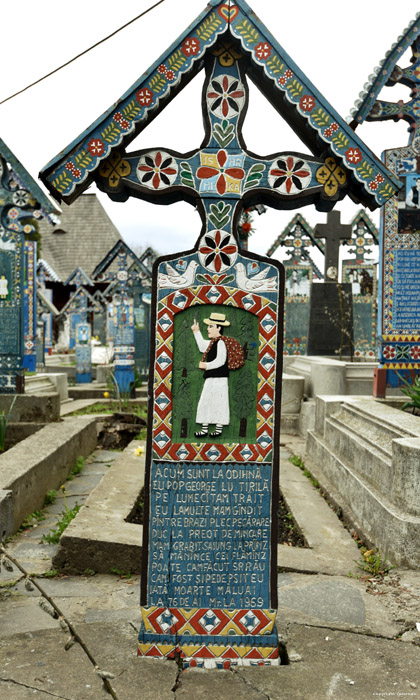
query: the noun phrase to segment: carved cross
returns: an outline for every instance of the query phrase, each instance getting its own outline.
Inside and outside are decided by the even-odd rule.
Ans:
[[[344,239],[348,240],[352,234],[352,227],[350,223],[345,225],[340,223],[340,212],[335,210],[328,213],[326,224],[317,224],[314,229],[314,234],[316,238],[325,238],[325,248],[324,271],[326,281],[336,281],[338,274],[340,241]]]
[[[200,262],[211,272],[220,273],[234,265],[239,245],[236,234],[236,225],[242,209],[259,203],[267,203],[276,208],[296,208],[313,202],[325,211],[332,208],[346,186],[346,174],[331,157],[328,164],[313,157],[290,152],[275,154],[267,158],[257,156],[247,151],[242,134],[242,127],[248,100],[248,88],[240,66],[241,54],[235,50],[235,57],[228,61],[225,55],[217,52],[217,46],[212,56],[206,58],[206,79],[203,92],[203,116],[206,132],[201,148],[183,155],[166,148],[139,151],[131,154],[113,153],[100,167],[96,179],[98,186],[114,200],[123,201],[132,196],[164,204],[185,200],[198,207],[203,223],[199,249]],[[150,98],[146,87],[137,98],[144,100]],[[187,111],[184,119],[190,119]]]

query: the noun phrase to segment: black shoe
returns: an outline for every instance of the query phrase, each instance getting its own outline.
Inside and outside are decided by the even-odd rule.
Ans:
[[[197,437],[203,437],[208,435],[208,431],[202,431],[204,430],[200,431],[194,432],[194,436]]]

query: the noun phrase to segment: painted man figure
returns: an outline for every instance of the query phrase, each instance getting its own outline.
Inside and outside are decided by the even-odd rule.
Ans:
[[[208,435],[209,424],[215,424],[215,430],[210,433],[210,437],[217,437],[221,435],[224,426],[230,423],[228,379],[229,374],[227,345],[223,340],[224,328],[231,324],[226,319],[225,314],[212,312],[208,319],[204,319],[210,341],[205,340],[202,335],[198,323],[195,319],[191,327],[199,350],[204,353],[199,365],[199,369],[204,370],[204,377],[205,381],[197,409],[196,422],[202,424],[201,430],[194,433],[195,437],[203,437]]]

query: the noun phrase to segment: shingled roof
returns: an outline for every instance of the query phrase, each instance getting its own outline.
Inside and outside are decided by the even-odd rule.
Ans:
[[[54,270],[63,283],[76,268],[80,265],[89,276],[107,253],[121,238],[120,234],[103,207],[96,194],[90,193],[82,196],[69,206],[63,205],[59,223],[52,228],[50,224],[40,222],[39,226],[42,237],[42,257]]]

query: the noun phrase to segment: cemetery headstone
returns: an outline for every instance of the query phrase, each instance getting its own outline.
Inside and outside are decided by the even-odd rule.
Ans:
[[[420,221],[418,195],[420,179],[420,125],[417,94],[420,86],[420,26],[417,16],[403,32],[374,73],[369,78],[369,88],[352,112],[354,128],[364,121],[405,120],[409,125],[409,142],[407,146],[385,150],[383,156],[386,166],[401,180],[402,190],[385,204],[381,224],[379,276],[379,307],[378,311],[379,365],[375,378],[374,395],[384,396],[387,388],[401,385],[401,377],[412,383],[420,368],[420,308],[418,296],[418,282],[420,270]],[[394,103],[378,99],[380,92],[385,84],[390,87],[404,85],[410,89],[410,99],[405,102],[401,99]],[[409,47],[412,54],[409,66],[402,68],[396,63]]]
[[[352,247],[347,251],[355,258],[343,260],[342,265],[342,281],[351,284],[353,305],[353,326],[354,357],[359,359],[370,360],[376,359],[377,333],[377,261],[369,257],[373,252],[371,246],[378,246],[379,240],[379,233],[370,218],[364,210],[360,210],[351,223],[353,231],[352,238],[346,243]]]
[[[94,270],[93,277],[97,282],[111,282],[103,294],[107,297],[112,291],[112,324],[108,329],[114,345],[114,376],[120,392],[127,394],[133,389],[135,378],[135,316],[133,294],[133,289],[142,285],[144,281],[150,279],[150,272],[123,240],[116,243]],[[118,269],[111,267],[115,261]]]
[[[26,361],[32,368],[35,346],[34,325],[36,317],[34,295],[34,261],[27,258],[27,267],[25,276],[25,237],[36,233],[34,220],[43,216],[47,217],[56,210],[35,182],[8,148],[0,138],[0,393],[24,393],[24,361],[25,339],[27,344],[27,351],[31,353],[31,359]],[[24,279],[31,288],[31,292],[25,295],[24,290]]]
[[[327,224],[316,224],[314,231],[315,238],[321,237],[325,239],[324,262],[324,282],[312,285],[309,326],[308,355],[338,356],[340,360],[343,354],[353,356],[353,323],[352,290],[350,283],[339,283],[338,277],[339,263],[339,247],[342,239],[349,239],[351,235],[351,225],[340,224],[340,212],[335,210],[327,214]]]
[[[98,310],[93,315],[93,336],[98,339],[101,345],[105,346],[107,343],[107,302],[105,297],[99,289],[94,292],[93,297],[98,306]]]
[[[330,209],[346,192],[361,193],[376,207],[391,193],[371,191],[366,175],[348,176],[355,167],[346,153],[353,146],[360,149],[375,174],[379,168],[391,192],[396,188],[391,177],[324,100],[242,0],[233,3],[213,2],[121,100],[72,146],[46,167],[41,178],[62,198],[78,197],[81,181],[91,178],[113,199],[123,201],[130,195],[165,204],[184,199],[198,208],[204,226],[194,249],[159,258],[154,267],[152,307],[152,347],[145,489],[145,510],[139,655],[150,658],[181,658],[184,667],[228,668],[237,665],[271,666],[279,663],[279,644],[275,624],[277,600],[277,513],[284,269],[279,263],[239,249],[236,225],[243,208],[260,202],[287,209],[314,202],[322,210]],[[136,136],[136,125],[144,127],[202,66],[206,70],[202,113],[206,128],[202,148],[181,155],[166,147],[126,154],[124,147]],[[288,120],[306,143],[309,132],[315,156],[286,151],[266,158],[247,152],[241,130],[248,99],[246,71],[275,105],[287,104]],[[78,182],[65,164],[77,157],[80,149],[90,156],[79,164]]]
[[[307,345],[309,329],[310,299],[313,278],[322,279],[322,274],[313,260],[311,253],[316,247],[322,254],[324,250],[324,243],[314,237],[312,228],[299,212],[293,218],[271,246],[267,254],[271,257],[279,246],[285,248],[289,258],[284,261],[285,275],[284,351],[284,355],[307,355]]]
[[[92,383],[92,377],[91,346],[91,329],[89,323],[79,323],[76,327],[76,345],[75,349],[76,367],[76,383]]]
[[[37,320],[36,285],[36,241],[25,240],[24,245],[24,282],[23,286],[24,300],[24,352],[23,367],[31,372],[36,372],[37,356],[36,346],[37,340]]]
[[[38,294],[38,306],[41,305],[41,309],[40,313],[45,324],[45,351],[51,355],[54,343],[53,328],[53,318],[58,316],[59,312],[53,303],[53,289],[46,287],[47,283],[60,281],[58,276],[51,267],[44,259],[38,259],[37,266],[37,273],[38,293],[40,290],[42,295]]]

